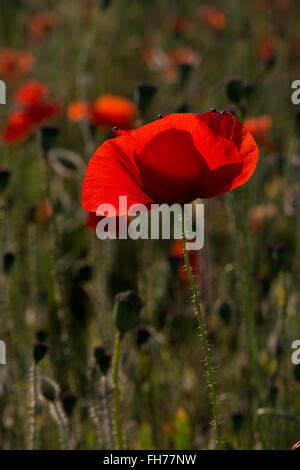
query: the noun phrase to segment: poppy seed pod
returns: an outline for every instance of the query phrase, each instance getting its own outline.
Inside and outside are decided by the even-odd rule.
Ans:
[[[230,324],[232,319],[233,313],[233,307],[231,303],[228,300],[218,301],[217,310],[218,314],[225,324]]]
[[[43,397],[49,401],[53,402],[56,401],[58,394],[58,387],[55,382],[50,379],[46,377],[41,377],[40,386],[41,393]]]
[[[153,85],[149,83],[142,83],[137,86],[137,88],[135,92],[135,101],[140,110],[142,114],[149,108],[152,102],[152,100],[157,91],[157,88]]]
[[[37,343],[35,343],[33,347],[33,357],[35,362],[38,363],[43,359],[46,354],[48,350],[48,349],[47,345],[41,342]]]
[[[149,339],[151,335],[149,330],[146,328],[141,328],[143,327],[139,328],[134,332],[134,340],[137,347],[140,347],[146,343]]]
[[[72,416],[75,405],[76,405],[77,399],[75,395],[69,392],[66,392],[62,397],[62,401],[63,407],[65,412],[68,417]]]
[[[4,168],[0,169],[0,193],[5,190],[9,182],[11,175],[11,171],[7,169],[2,169]]]
[[[111,363],[111,356],[106,353],[105,349],[101,346],[98,346],[94,348],[94,357],[98,365],[101,372],[105,375],[106,375],[110,367]]]
[[[3,270],[5,274],[9,274],[12,268],[15,261],[15,254],[12,252],[8,251],[3,254]]]
[[[58,127],[54,126],[43,126],[40,130],[38,134],[38,141],[40,146],[44,152],[47,152],[52,148],[57,136],[59,132],[59,131]]]
[[[113,319],[116,327],[121,333],[125,333],[129,330],[135,327],[139,321],[140,317],[140,311],[144,304],[144,303],[140,297],[136,292],[132,290],[128,290],[120,293],[115,296],[115,303],[113,315]]]
[[[184,64],[180,64],[179,69],[180,77],[180,81],[181,85],[183,85],[189,80],[193,67],[189,64],[182,63]]]
[[[238,103],[243,99],[247,97],[251,94],[252,89],[250,85],[250,82],[245,82],[242,78],[238,77],[236,77],[228,80],[226,84],[226,93],[228,98],[235,103]]]

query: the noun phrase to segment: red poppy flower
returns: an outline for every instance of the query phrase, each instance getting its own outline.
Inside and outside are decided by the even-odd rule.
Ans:
[[[33,58],[30,52],[26,51],[20,51],[9,48],[5,48],[0,51],[0,73],[1,77],[7,80],[14,80],[18,78],[22,75],[28,73],[32,69],[34,62]]]
[[[52,103],[38,103],[35,105],[29,108],[29,111],[33,121],[36,124],[41,124],[45,121],[53,118],[57,116],[61,112],[61,108],[60,104],[55,102],[50,102]]]
[[[106,126],[110,127],[117,126],[123,129],[132,129],[133,125],[137,112],[137,108],[135,104],[128,99],[110,94],[107,94],[102,96],[96,100],[92,107],[91,114],[92,118],[96,125],[101,126]]]
[[[5,128],[3,132],[3,139],[7,144],[18,143],[22,141],[29,136],[32,130],[32,126],[33,124],[31,116],[28,111],[19,110],[15,110],[9,115],[7,123]]]
[[[23,105],[34,105],[38,103],[49,95],[50,91],[49,87],[46,84],[34,79],[30,79],[23,84],[16,92],[14,96],[16,102]]]
[[[53,102],[44,102],[44,98],[49,94],[49,88],[47,85],[35,80],[29,80],[16,91],[14,99],[24,107],[20,110],[13,111],[9,117],[3,132],[3,139],[6,144],[17,144],[21,142],[25,139],[35,130],[37,126],[50,119],[58,115],[61,111],[61,107],[59,103]]]
[[[43,40],[46,35],[50,33],[56,28],[57,24],[57,16],[51,12],[46,11],[37,13],[31,17],[28,27],[28,32],[29,36],[32,40],[39,41]]]
[[[258,148],[251,135],[241,123],[229,113],[214,111],[198,115],[189,113],[183,114],[172,114],[132,131],[121,131],[116,138],[108,140],[100,146],[89,163],[83,186],[82,206],[85,210],[96,212],[99,205],[103,203],[110,203],[117,209],[117,215],[123,215],[118,209],[120,195],[126,195],[128,206],[138,203],[144,204],[148,207],[153,203],[187,203],[199,197],[208,198],[216,196],[240,186],[248,180],[255,169],[258,157]]]

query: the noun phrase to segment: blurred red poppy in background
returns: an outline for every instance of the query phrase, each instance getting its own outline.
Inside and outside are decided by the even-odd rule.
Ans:
[[[254,137],[258,144],[265,148],[269,152],[275,151],[275,144],[271,140],[269,136],[269,132],[272,126],[273,122],[272,117],[268,115],[263,115],[256,117],[249,117],[244,120],[244,125],[247,129]]]
[[[204,22],[213,29],[217,31],[220,31],[225,29],[227,24],[227,19],[223,12],[221,11],[216,7],[209,5],[204,5],[199,8],[199,15],[202,21]]]
[[[274,61],[276,54],[276,39],[274,36],[270,35],[260,42],[258,49],[258,53],[261,59],[267,62],[271,62]]]
[[[91,107],[87,102],[78,100],[79,101],[74,101],[69,104],[67,110],[67,116],[70,121],[75,122],[79,122],[85,119],[90,117]]]
[[[109,140],[100,146],[89,163],[83,186],[82,206],[85,210],[96,212],[99,205],[103,203],[110,203],[118,210],[120,195],[126,195],[128,206],[138,203],[144,204],[148,207],[153,203],[187,203],[199,197],[204,198],[214,197],[239,186],[246,182],[255,170],[258,157],[258,148],[252,136],[240,122],[229,113],[213,111],[198,115],[190,113],[172,114],[132,131],[119,131],[117,137]],[[123,213],[117,210],[117,216]]]
[[[1,77],[8,81],[18,79],[23,75],[27,73],[32,69],[34,64],[34,60],[32,54],[28,51],[24,51],[16,50],[9,48],[5,48],[0,51],[0,73]]]
[[[22,105],[34,105],[44,99],[49,95],[50,91],[49,86],[46,84],[34,79],[32,79],[27,81],[22,85],[20,87],[15,93],[14,98],[16,102]]]
[[[10,144],[16,144],[21,142],[27,138],[31,134],[32,130],[33,123],[30,115],[27,111],[19,110],[15,110],[10,113],[2,136],[5,143]]]
[[[6,125],[2,134],[3,139],[6,144],[17,144],[23,141],[42,123],[58,115],[61,111],[61,107],[59,103],[55,102],[45,102],[44,100],[48,95],[50,91],[48,85],[45,84],[36,80],[28,80],[16,91],[14,96],[17,103],[22,105],[22,109],[13,110],[8,117]]]
[[[95,124],[99,126],[106,126],[110,127],[117,126],[123,129],[132,129],[134,125],[134,120],[137,114],[137,107],[133,102],[125,98],[111,94],[105,94],[97,99],[92,106],[91,111],[91,115]]]
[[[188,277],[185,265],[184,258],[184,248],[183,239],[178,240],[174,240],[171,246],[170,255],[170,263],[173,268],[176,272],[179,278],[188,283]],[[189,251],[188,253],[190,266],[194,275],[197,276],[199,275],[199,257],[195,251]]]
[[[46,35],[50,33],[56,28],[58,20],[56,15],[54,13],[47,11],[39,12],[33,15],[29,21],[28,30],[28,34],[31,40],[39,41],[43,40]]]
[[[80,100],[71,102],[67,109],[67,115],[70,121],[75,122],[79,122],[85,119],[87,119],[96,126],[103,127],[119,127],[123,129],[132,129],[134,126],[134,120],[137,114],[137,108],[135,104],[126,98],[110,94],[106,94],[99,97],[94,103],[90,104],[88,102]]]

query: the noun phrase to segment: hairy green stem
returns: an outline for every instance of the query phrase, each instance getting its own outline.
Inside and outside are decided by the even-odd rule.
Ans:
[[[116,437],[117,449],[122,451],[124,448],[124,441],[121,423],[120,414],[120,404],[119,381],[119,372],[120,354],[122,341],[123,339],[119,331],[116,334],[114,351],[113,358],[113,385],[114,391],[113,389],[114,401],[114,420]]]
[[[184,213],[184,208],[182,211],[182,231],[184,251],[184,260],[186,268],[189,281],[193,292],[193,296],[195,304],[201,339],[205,357],[205,361],[208,374],[209,387],[214,419],[216,440],[217,446],[219,450],[223,448],[221,436],[220,431],[220,427],[218,407],[216,396],[216,392],[214,383],[212,362],[210,356],[208,342],[206,336],[205,326],[198,293],[197,288],[191,269],[190,265],[185,232]]]

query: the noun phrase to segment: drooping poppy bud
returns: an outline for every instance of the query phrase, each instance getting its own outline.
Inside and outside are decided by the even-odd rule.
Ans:
[[[110,355],[106,353],[105,349],[101,346],[98,346],[94,348],[94,357],[101,372],[105,375],[106,375],[110,367],[111,363],[111,357]]]
[[[120,293],[115,296],[115,305],[113,315],[114,322],[116,327],[121,333],[125,333],[136,326],[139,321],[140,317],[140,311],[144,304],[144,303],[140,297],[136,292],[132,290],[128,290]]]
[[[48,348],[46,344],[41,342],[37,343],[35,343],[33,347],[33,357],[35,362],[38,363],[44,358],[48,350]]]
[[[3,254],[3,270],[5,274],[9,274],[12,268],[15,261],[15,255],[13,252],[9,251],[8,251]]]
[[[233,314],[233,307],[231,303],[227,300],[222,300],[224,301],[219,301],[217,305],[217,312],[220,317],[224,322],[225,324],[229,325],[231,322]]]
[[[8,169],[3,168],[1,169],[0,170],[0,193],[4,191],[7,187],[9,183],[11,176],[11,171]]]
[[[58,394],[58,387],[56,383],[47,377],[41,377],[40,386],[41,393],[43,397],[49,401],[53,402],[57,400]]]
[[[153,85],[149,83],[142,83],[137,86],[135,93],[135,102],[143,115],[150,106],[152,102],[153,98],[157,91],[157,88]]]

